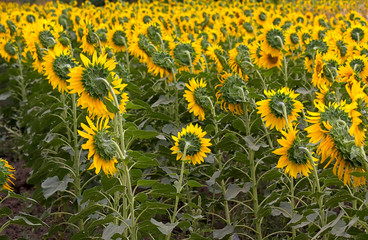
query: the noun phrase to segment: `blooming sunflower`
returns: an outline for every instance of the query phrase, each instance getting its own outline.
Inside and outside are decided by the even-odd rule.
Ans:
[[[83,34],[81,38],[82,43],[81,47],[83,51],[91,55],[94,53],[95,49],[98,45],[98,36],[94,28],[95,28],[91,21],[87,20],[82,20],[84,21],[80,21],[80,28],[83,29]]]
[[[253,15],[254,19],[259,26],[260,26],[264,25],[267,21],[267,11],[266,11],[262,8],[260,8],[255,11],[254,11]]]
[[[141,62],[146,63],[149,57],[151,57],[153,53],[157,50],[153,44],[150,41],[146,35],[142,33],[140,29],[135,29],[135,30],[129,42],[130,42],[128,48],[129,53],[138,58]]]
[[[192,63],[193,69],[200,61],[202,51],[201,50],[201,46],[199,43],[188,40],[189,41],[184,41],[176,43],[173,41],[170,42],[171,55],[175,60],[175,61],[179,66],[178,72],[179,71],[180,72],[184,71],[189,72],[191,67],[190,63]],[[196,71],[193,72],[196,73]]]
[[[148,72],[152,73],[155,76],[160,75],[161,78],[168,76],[169,78],[169,82],[173,80],[171,72],[173,67],[174,67],[174,61],[168,52],[158,51],[153,53],[151,58],[148,58],[146,64],[147,64]]]
[[[120,24],[115,24],[112,28],[112,29],[108,31],[107,36],[109,44],[115,52],[121,52],[125,51],[125,44],[128,44],[127,43],[127,38],[123,26],[119,25]]]
[[[249,62],[250,60],[249,48],[244,44],[239,43],[234,49],[229,50],[229,56],[228,63],[232,71],[235,72],[241,76],[245,76],[247,72],[247,67],[250,65],[246,62]]]
[[[368,37],[368,30],[366,26],[358,25],[359,24],[355,24],[348,28],[345,34],[346,37],[351,41],[353,41],[359,44],[360,43],[364,43],[367,41]]]
[[[292,51],[297,49],[300,45],[301,43],[300,39],[298,35],[298,33],[295,28],[289,28],[285,33],[285,44],[288,51]]]
[[[43,66],[45,71],[45,75],[54,89],[57,88],[59,92],[63,92],[67,90],[67,81],[70,77],[67,75],[70,73],[70,69],[75,67],[77,64],[71,56],[70,52],[67,48],[63,50],[62,44],[57,44],[53,50],[48,50],[44,58]]]
[[[15,177],[13,173],[15,170],[7,161],[1,158],[0,159],[0,190],[3,189],[10,191],[13,191],[13,189],[10,184],[14,185],[12,179],[15,180]]]
[[[331,86],[334,81],[335,81],[338,74],[338,72],[340,64],[340,60],[336,55],[334,52],[331,51],[323,55],[319,52],[317,54],[315,60],[314,70],[312,78],[312,82],[313,86],[315,86],[319,87],[323,85]]]
[[[260,68],[261,68],[262,64],[261,60],[260,60],[262,56],[261,54],[262,50],[260,43],[257,41],[255,41],[250,45],[249,50],[250,54],[252,62],[252,63]]]
[[[17,52],[18,52],[16,44],[11,39],[11,38],[6,37],[4,38],[0,38],[0,56],[4,58],[5,61],[10,62],[11,59],[17,59]]]
[[[207,156],[206,154],[211,152],[208,147],[211,146],[210,139],[204,138],[207,132],[203,131],[201,127],[196,124],[194,127],[193,124],[189,124],[186,128],[183,128],[181,132],[179,132],[177,137],[172,135],[172,137],[175,142],[174,146],[169,149],[172,150],[172,154],[177,154],[176,160],[180,160],[189,161],[194,165],[202,163]],[[184,154],[185,154],[185,159],[182,159]],[[186,147],[186,152],[184,151]]]
[[[246,79],[245,79],[234,73],[231,74],[225,73],[219,77],[220,84],[216,85],[215,88],[220,88],[216,93],[216,97],[218,102],[220,102],[221,109],[228,111],[228,110],[234,114],[243,115],[242,105],[248,98],[248,92],[246,84]]]
[[[319,92],[316,92],[316,99],[313,101],[319,102],[325,105],[327,105],[330,103],[336,102],[337,101],[336,92],[331,89],[332,88],[325,86],[327,85],[320,85],[319,88]]]
[[[227,65],[226,60],[225,53],[221,46],[216,44],[211,45],[213,46],[209,46],[206,52],[206,53],[209,57],[211,60],[215,61],[216,68],[218,73],[221,73],[222,71],[226,66]]]
[[[344,177],[344,184],[350,185],[353,178],[353,187],[364,185],[366,180],[365,177],[350,176],[352,172],[364,172],[363,167],[363,162],[365,158],[361,152],[361,148],[355,145],[355,140],[349,133],[349,126],[353,123],[349,115],[350,107],[343,101],[339,103],[331,103],[327,106],[320,103],[315,104],[319,112],[308,112],[307,122],[308,120],[312,125],[306,128],[311,143],[318,144],[317,150],[317,154],[321,155],[321,164],[328,159],[328,161],[324,168],[325,168],[336,159],[333,171],[335,175],[337,175],[340,180]]]
[[[282,55],[281,51],[278,51],[277,54],[273,55],[272,54],[265,51],[261,50],[260,54],[261,54],[260,62],[262,67],[266,69],[270,69],[274,67],[276,67],[279,69],[281,69],[282,65],[282,61],[281,60],[283,56]]]
[[[190,90],[185,90],[185,92],[184,96],[186,100],[188,103],[188,109],[191,114],[192,111],[194,115],[197,116],[199,120],[203,121],[205,118],[205,114],[204,109],[208,102],[207,96],[207,92],[206,88],[207,84],[202,78],[198,83],[198,80],[192,79],[187,84],[186,82],[186,87]]]
[[[113,60],[107,60],[107,54],[97,57],[97,53],[95,50],[91,62],[87,57],[82,54],[80,56],[85,67],[78,66],[71,69],[68,75],[71,78],[66,81],[71,84],[67,87],[71,94],[76,93],[80,96],[77,103],[83,108],[87,108],[90,116],[92,117],[97,116],[98,118],[103,117],[113,118],[114,114],[108,110],[104,102],[105,100],[113,102],[113,98],[106,85],[100,78],[108,80],[109,75],[113,77],[111,83],[115,93],[120,99],[119,107],[121,111],[125,110],[125,106],[128,96],[122,97],[121,92],[126,85],[122,83],[121,79],[117,77],[113,71],[116,66],[116,62]]]
[[[266,127],[270,127],[271,129],[276,128],[276,130],[280,131],[287,126],[284,114],[283,105],[285,106],[286,114],[287,114],[288,124],[291,125],[291,122],[297,120],[298,114],[300,112],[304,109],[303,104],[295,98],[300,94],[295,94],[294,91],[284,86],[283,88],[276,91],[272,90],[268,91],[264,90],[265,95],[269,99],[259,101],[255,104],[259,105],[257,106],[258,112],[261,116],[262,120],[266,122]]]
[[[262,41],[262,47],[261,45],[262,50],[269,54],[273,56],[278,56],[283,48],[285,44],[285,37],[281,27],[270,25],[272,24],[266,24],[262,32],[258,39]]]
[[[100,117],[97,121],[96,126],[87,115],[86,119],[89,126],[88,126],[83,123],[81,125],[85,132],[78,130],[79,135],[88,140],[82,146],[83,149],[88,149],[88,160],[93,156],[93,161],[89,169],[95,169],[95,173],[98,174],[102,168],[104,173],[108,176],[112,175],[118,171],[115,167],[115,163],[117,163],[116,154],[117,152],[110,132],[106,130],[109,128],[107,119],[103,120]]]
[[[311,160],[314,162],[318,160],[316,158],[310,159],[306,152],[303,148],[305,148],[305,144],[303,143],[301,139],[298,135],[298,130],[296,130],[296,127],[292,127],[286,131],[280,131],[284,137],[280,139],[277,139],[278,142],[282,147],[273,151],[273,153],[280,156],[278,163],[276,167],[281,169],[285,168],[285,172],[289,174],[290,177],[296,178],[298,174],[306,176],[309,176],[310,171],[313,167],[311,163]]]

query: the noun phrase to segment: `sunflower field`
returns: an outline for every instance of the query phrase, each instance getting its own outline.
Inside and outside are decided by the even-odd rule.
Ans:
[[[368,194],[367,189],[368,165],[366,153],[368,149],[368,29],[366,1],[336,1],[246,1],[175,0],[157,1],[140,0],[134,3],[105,1],[103,6],[97,7],[90,2],[68,4],[57,1],[37,5],[0,2],[0,191],[0,239],[154,239],[234,239],[368,239]],[[31,170],[25,177],[33,192],[26,194],[17,187],[20,168],[17,162],[24,162]],[[28,207],[17,212],[6,202],[12,199],[24,202]],[[23,237],[15,238],[7,232],[18,225]],[[41,213],[34,213],[30,210],[36,205],[42,209]],[[36,233],[37,238],[27,237],[28,232]]]

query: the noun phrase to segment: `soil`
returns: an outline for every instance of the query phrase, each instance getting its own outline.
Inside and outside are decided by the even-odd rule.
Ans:
[[[24,212],[33,216],[40,218],[42,214],[45,210],[45,208],[38,204],[32,204],[28,201],[19,199],[12,198],[8,198],[2,203],[0,207],[9,207],[13,213],[9,217],[0,217],[0,227],[10,218],[12,218],[20,212]],[[31,169],[30,167],[27,167],[24,161],[13,161],[7,157],[7,161],[16,169],[15,175],[16,179],[14,182],[14,192],[23,196],[31,197],[34,191],[34,186],[27,183],[27,179],[29,176]],[[48,232],[47,227],[42,227],[34,228],[25,226],[15,225],[10,225],[4,229],[0,236],[7,236],[10,240],[27,239],[43,239],[43,235]],[[1,197],[5,197],[7,195],[2,191]]]

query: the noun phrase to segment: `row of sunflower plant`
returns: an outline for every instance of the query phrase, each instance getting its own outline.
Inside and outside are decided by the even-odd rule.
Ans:
[[[50,224],[46,236],[73,239],[189,239],[320,239],[349,238],[363,239],[367,237],[366,148],[366,132],[368,120],[368,35],[367,20],[357,10],[365,3],[340,1],[283,1],[279,4],[253,1],[201,1],[140,1],[130,4],[125,2],[105,3],[105,7],[96,7],[88,2],[80,6],[51,2],[43,6],[23,4],[0,3],[0,51],[2,67],[0,102],[4,102],[1,120],[5,142],[11,147],[13,159],[24,159],[33,170],[27,182],[35,186],[34,199],[47,209],[34,226]],[[5,175],[0,177],[0,183],[9,191],[14,169],[3,159]]]

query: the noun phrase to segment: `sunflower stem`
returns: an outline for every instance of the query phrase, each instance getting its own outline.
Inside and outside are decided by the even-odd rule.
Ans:
[[[97,33],[93,32],[93,34],[97,39],[99,47],[101,54],[103,54],[103,50],[100,39]]]
[[[290,179],[290,191],[291,196],[290,200],[291,208],[291,218],[293,218],[295,213],[295,194],[294,179],[292,176]],[[296,237],[296,229],[294,228],[292,228],[292,239],[295,239]]]
[[[224,205],[225,211],[226,223],[229,225],[231,225],[231,219],[229,207],[228,202],[225,198],[226,190],[226,185],[224,180],[222,179],[220,185],[221,183],[221,190],[224,197]],[[215,128],[215,136],[218,136],[219,128],[218,127],[218,123],[216,119],[216,115],[215,108],[212,101],[210,97],[207,96],[207,98],[211,106],[211,112],[213,116],[213,120]],[[222,160],[222,154],[220,150],[218,150],[216,154],[216,158],[218,161],[219,166],[219,170],[221,173],[223,169]],[[219,137],[217,137],[215,140],[215,146],[220,141]]]
[[[188,57],[190,64],[190,73],[192,73],[193,75],[194,70],[192,61],[190,52],[186,50],[185,52],[184,50],[185,53]]]
[[[202,56],[204,60],[206,69],[206,72],[209,72],[207,60],[205,55],[203,53]]]
[[[21,44],[19,40],[17,41],[18,51],[18,55],[17,59],[20,76],[20,80],[19,82],[21,90],[22,101],[24,104],[27,100],[26,82],[25,81],[23,72],[22,57]]]
[[[285,85],[287,88],[288,84],[288,78],[287,63],[286,56],[284,52],[281,53],[283,54],[284,68]],[[284,50],[284,46],[283,41],[280,36],[276,35],[278,36],[274,36],[280,41],[283,51]]]
[[[176,222],[176,218],[178,211],[178,205],[180,198],[179,196],[181,192],[182,188],[183,179],[185,167],[185,162],[187,150],[190,145],[190,143],[186,141],[185,143],[183,155],[181,161],[182,161],[181,166],[179,181],[177,186],[176,187],[177,192],[175,200],[174,210],[170,220],[171,224],[175,223]],[[171,235],[171,231],[167,236],[166,234],[166,240],[170,240]]]
[[[73,130],[72,135],[73,133],[73,138],[74,150],[73,148],[74,154],[74,159],[75,179],[74,179],[76,195],[77,199],[77,210],[78,214],[81,210],[81,206],[78,203],[78,199],[81,198],[81,194],[82,190],[81,188],[80,169],[80,158],[78,146],[78,124],[77,107],[76,94],[72,94],[72,108],[73,126]],[[82,230],[84,229],[84,223],[82,219],[80,219],[79,222],[79,229]]]
[[[161,34],[160,34],[156,32],[156,36],[157,34],[160,40],[161,45],[161,49],[164,53],[165,51],[165,47]]]
[[[179,106],[178,91],[176,75],[175,70],[176,69],[172,68],[173,79],[175,91],[175,123],[176,127],[179,127]]]
[[[288,118],[286,107],[284,102],[278,102],[278,105],[281,105],[282,107],[284,117],[286,122],[287,128],[288,129],[290,129]]]
[[[304,147],[300,147],[300,149],[304,149],[308,156],[310,161],[313,168],[313,173],[315,180],[315,186],[317,189],[317,193],[322,193],[318,175],[318,173],[314,159],[311,153],[308,148]],[[323,201],[323,195],[316,199],[318,203],[320,212],[321,228],[325,226],[326,224],[325,214],[324,210]],[[313,192],[316,193],[316,189],[314,188],[313,187]]]
[[[130,72],[130,66],[129,53],[127,43],[125,37],[123,37],[121,36],[122,39],[125,47],[125,55],[126,61],[128,72]]]

